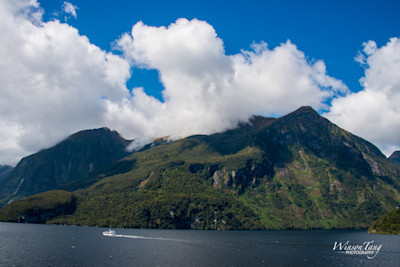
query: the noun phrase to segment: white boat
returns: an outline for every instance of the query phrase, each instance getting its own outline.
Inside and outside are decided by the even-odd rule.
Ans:
[[[103,236],[115,236],[116,232],[113,230],[109,229],[109,230],[103,232]]]

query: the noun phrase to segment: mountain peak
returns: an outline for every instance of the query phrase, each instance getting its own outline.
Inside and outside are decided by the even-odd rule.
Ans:
[[[298,115],[298,114],[302,114],[317,115],[319,117],[320,115],[310,106],[303,106],[301,107],[295,111],[287,115],[295,114]]]
[[[394,152],[393,152],[389,158],[390,159],[399,159],[400,157],[400,151],[396,151]]]
[[[114,140],[116,139],[126,147],[134,140],[127,140],[122,137],[117,131],[113,130],[110,129],[106,127],[102,127],[102,128],[91,129],[87,130],[83,130],[73,134],[66,139],[65,141],[71,141],[92,139],[105,140]]]
[[[313,112],[317,112],[310,106],[303,106],[299,108],[294,112],[308,112],[312,111]]]
[[[390,162],[391,161],[394,165],[400,166],[400,151],[396,151],[394,152],[393,152],[391,156],[388,158]]]
[[[0,185],[0,207],[2,202],[5,203],[10,199],[16,197],[23,197],[48,190],[58,188],[68,183],[76,180],[88,174],[122,158],[130,154],[125,150],[131,141],[123,138],[118,132],[105,128],[97,128],[99,129],[85,130],[75,133],[51,148],[45,149],[24,158],[17,165]]]
[[[71,135],[71,137],[74,136],[90,135],[98,133],[108,133],[117,132],[109,129],[110,128],[104,127],[100,127],[102,128],[96,128],[92,129],[82,130]]]
[[[301,124],[305,126],[308,125],[313,126],[313,127],[320,123],[327,123],[328,121],[319,115],[312,107],[308,106],[303,106],[293,112],[290,113],[284,116],[277,119],[280,123],[286,124],[287,128],[295,125],[297,126]]]

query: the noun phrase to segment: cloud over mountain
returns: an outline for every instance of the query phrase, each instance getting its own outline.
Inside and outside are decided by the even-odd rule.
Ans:
[[[329,113],[325,114],[326,117],[342,127],[373,142],[388,155],[400,147],[400,58],[400,38],[391,38],[387,44],[379,48],[374,41],[370,41],[363,44],[364,48],[355,59],[365,67],[365,75],[360,81],[363,87],[361,91],[356,93],[352,93],[345,96],[334,99]]]
[[[235,126],[238,121],[246,121],[252,114],[271,115],[282,115],[307,104],[317,109],[328,109],[327,100],[345,95],[335,101],[328,116],[345,128],[351,130],[343,116],[349,116],[349,111],[340,111],[358,94],[350,94],[345,84],[327,74],[323,60],[311,60],[289,40],[272,49],[264,42],[252,44],[251,49],[232,55],[226,54],[223,41],[212,26],[205,21],[180,19],[168,26],[155,27],[139,22],[134,25],[131,31],[115,41],[117,52],[107,52],[93,44],[75,28],[58,20],[42,21],[43,11],[36,0],[5,0],[0,2],[0,83],[0,164],[14,164],[23,156],[53,145],[67,136],[80,130],[105,126],[118,130],[126,139],[136,139],[135,145],[139,146],[156,137],[168,135],[177,138],[199,133],[208,134]],[[386,111],[384,105],[388,104],[387,112],[398,114],[394,106],[398,91],[398,80],[379,78],[376,71],[380,68],[393,78],[397,69],[385,68],[385,62],[377,60],[387,54],[383,49],[374,49],[370,42],[363,59],[368,66],[365,78],[365,91],[379,93],[383,100],[375,105]],[[127,88],[126,83],[131,77],[132,68],[156,69],[159,73],[161,82],[164,87],[162,102],[146,93],[146,88]],[[397,51],[398,39],[392,39],[386,50]],[[387,137],[376,132],[372,141],[380,141],[384,144]],[[381,81],[392,89],[384,93],[377,89]],[[75,16],[77,7],[73,5],[68,14]],[[392,125],[387,120],[382,123]]]
[[[147,136],[172,134],[173,137],[181,137],[196,133],[209,133],[226,129],[233,126],[240,120],[246,120],[253,114],[282,114],[293,110],[302,105],[311,105],[317,108],[324,108],[323,101],[339,93],[347,92],[347,87],[341,82],[327,75],[325,65],[322,61],[308,62],[303,52],[299,51],[294,44],[288,41],[273,49],[269,49],[266,43],[253,44],[251,51],[242,50],[240,54],[230,55],[225,54],[223,41],[217,35],[213,27],[204,21],[180,19],[167,27],[152,27],[140,22],[133,26],[131,33],[123,35],[117,43],[118,48],[124,52],[124,56],[135,67],[154,69],[159,71],[161,81],[165,89],[163,93],[164,103],[146,95],[141,89],[135,89],[133,97],[119,104],[109,102],[109,108],[115,110],[113,114],[124,114],[124,125],[132,125],[131,133],[135,131],[135,124],[129,123],[133,120],[146,121],[148,128]],[[149,105],[140,105],[138,99]],[[119,118],[114,117],[113,122]]]

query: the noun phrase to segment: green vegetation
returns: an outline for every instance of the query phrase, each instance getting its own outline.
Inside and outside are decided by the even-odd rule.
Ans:
[[[254,155],[255,160],[260,160],[260,152],[256,149],[246,149],[234,155],[221,156],[213,151],[193,137],[188,140],[181,140],[168,145],[159,146],[147,151],[136,153],[124,160],[136,162],[135,167],[132,171],[106,178],[84,190],[77,191],[78,203],[77,209],[74,214],[53,219],[50,223],[62,223],[82,225],[95,225],[119,227],[164,228],[209,229],[264,229],[255,213],[236,199],[234,192],[229,193],[225,190],[214,188],[213,174],[222,166],[240,166],[245,169],[250,155]],[[224,177],[220,177],[221,183],[226,188]],[[238,184],[237,191],[241,188]]]
[[[381,217],[372,224],[368,230],[369,233],[386,234],[400,234],[400,209],[396,208]]]
[[[84,204],[80,205],[76,213],[52,220],[51,223],[63,223],[79,225],[93,225],[113,227],[144,228],[195,229],[219,229],[223,230],[232,229],[260,229],[261,225],[253,213],[239,202],[227,196],[219,194],[199,193],[192,194],[180,193],[168,193],[149,191],[143,191],[129,194],[125,193],[114,194],[106,197],[97,197],[89,199],[84,199]]]
[[[24,200],[11,203],[0,211],[0,221],[15,222],[44,223],[50,219],[65,214],[70,214],[74,212],[76,208],[76,197],[72,193],[59,190],[54,190],[32,196]]]
[[[299,229],[366,228],[384,213],[400,204],[400,171],[373,145],[339,128],[320,116],[310,108],[305,107],[284,117],[277,119],[254,117],[250,124],[244,124],[233,130],[208,136],[199,135],[156,146],[133,154],[66,186],[76,198],[76,208],[73,212],[60,214],[47,219],[47,223],[103,226],[110,227],[212,229]],[[4,215],[5,208],[0,214]]]

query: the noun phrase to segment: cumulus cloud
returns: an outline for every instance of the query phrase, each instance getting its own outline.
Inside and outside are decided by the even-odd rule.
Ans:
[[[390,155],[394,150],[400,148],[400,51],[400,38],[391,38],[387,44],[379,48],[374,41],[370,41],[363,44],[364,49],[358,53],[356,60],[362,64],[365,68],[365,76],[359,80],[364,89],[359,92],[350,94],[333,100],[331,110],[325,116],[340,126],[376,144],[386,155]]]
[[[66,14],[70,16],[72,16],[76,19],[77,18],[77,14],[76,9],[77,11],[78,7],[69,2],[64,1],[63,4],[62,11]]]
[[[164,103],[144,94],[140,89],[134,90],[134,97],[121,103],[107,103],[113,114],[125,114],[119,119],[125,118],[124,125],[137,125],[127,123],[132,119],[146,122],[145,136],[168,135],[177,138],[196,133],[207,133],[219,131],[235,126],[239,120],[245,121],[253,114],[282,114],[292,111],[302,105],[311,105],[317,109],[325,108],[323,101],[340,93],[349,91],[342,82],[327,75],[325,65],[322,61],[308,62],[303,52],[299,51],[295,45],[288,41],[271,50],[266,43],[254,44],[251,51],[244,50],[235,55],[226,55],[223,42],[217,35],[213,27],[205,21],[180,19],[167,27],[152,27],[140,22],[133,26],[131,33],[123,35],[116,44],[133,66],[158,70],[165,89],[163,93]],[[148,102],[150,105],[140,105],[138,99],[142,102]],[[118,116],[114,116],[112,121],[116,121]],[[133,132],[138,129],[131,128]]]
[[[321,60],[309,61],[301,50],[289,41],[271,49],[264,43],[253,44],[251,50],[244,50],[235,55],[226,55],[223,42],[210,24],[204,21],[179,19],[167,27],[152,27],[140,22],[134,25],[131,32],[123,35],[115,44],[123,52],[122,56],[106,52],[91,43],[74,28],[57,20],[44,22],[42,18],[43,12],[36,0],[8,0],[0,2],[0,78],[0,163],[15,164],[20,157],[50,146],[78,130],[106,126],[118,130],[125,138],[136,139],[132,147],[143,145],[154,138],[169,135],[173,139],[195,134],[209,134],[233,127],[240,121],[246,121],[252,114],[281,115],[294,110],[303,105],[310,105],[317,109],[326,109],[325,100],[349,92],[342,82],[327,75],[325,63]],[[164,88],[162,102],[146,94],[143,88],[126,89],[126,82],[130,77],[131,68],[157,69]]]
[[[129,91],[125,88],[126,81],[130,76],[130,67],[128,63],[119,57],[103,51],[89,42],[86,37],[79,35],[77,29],[57,21],[44,22],[40,19],[43,13],[36,1],[32,0],[19,0],[15,1],[0,1],[0,32],[2,37],[0,41],[0,79],[1,83],[0,92],[0,129],[0,163],[15,164],[20,157],[54,144],[73,132],[83,129],[104,126],[103,114],[107,111],[104,99],[116,100],[129,95]]]

